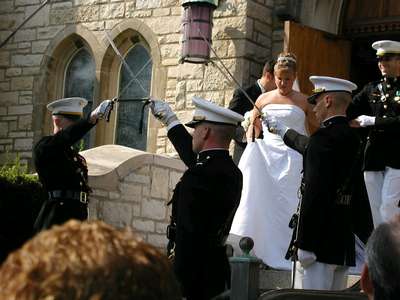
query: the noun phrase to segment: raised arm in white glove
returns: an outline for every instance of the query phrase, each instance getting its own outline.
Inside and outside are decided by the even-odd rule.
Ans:
[[[98,121],[96,120],[104,119],[109,120],[109,117],[113,108],[114,102],[111,100],[104,100],[91,112],[90,117],[90,121],[91,123],[95,123]]]
[[[360,116],[356,118],[356,119],[361,127],[364,127],[371,126],[375,125],[375,117],[371,116],[364,115],[360,115]]]
[[[273,133],[278,134],[282,139],[287,131],[290,128],[285,125],[277,120],[274,116],[268,115],[264,115],[262,119],[263,119],[263,123],[265,123],[269,129],[270,132]]]
[[[176,125],[180,124],[180,123],[176,115],[172,110],[168,103],[166,101],[155,99],[151,99],[150,102],[150,108],[153,115],[156,118],[166,126],[167,126],[167,131]]]

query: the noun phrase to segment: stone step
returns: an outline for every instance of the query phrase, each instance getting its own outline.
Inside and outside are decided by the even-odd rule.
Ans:
[[[275,289],[290,288],[291,276],[291,271],[286,271],[270,269],[261,269],[259,276],[259,286],[260,290],[268,290]],[[350,287],[358,281],[360,277],[359,275],[349,275],[348,277],[347,286]]]
[[[290,288],[291,275],[290,271],[277,270],[271,269],[261,269],[259,275],[259,288],[262,290],[279,289],[286,288]]]

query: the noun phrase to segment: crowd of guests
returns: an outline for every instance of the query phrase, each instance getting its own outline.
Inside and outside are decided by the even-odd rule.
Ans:
[[[41,181],[49,196],[44,204],[35,224],[36,236],[8,257],[0,269],[0,299],[180,299],[195,300],[212,299],[230,287],[230,268],[226,253],[226,240],[235,247],[240,237],[249,236],[255,241],[254,253],[269,267],[293,271],[295,288],[330,290],[345,288],[349,267],[356,266],[357,254],[366,256],[361,277],[361,286],[371,300],[398,299],[400,295],[399,275],[400,233],[400,180],[399,140],[400,125],[400,42],[378,41],[373,44],[383,79],[368,85],[352,99],[352,93],[358,86],[344,79],[321,76],[310,76],[314,89],[310,98],[293,87],[297,76],[297,60],[293,53],[281,53],[275,62],[267,62],[260,79],[248,89],[236,91],[229,109],[197,97],[192,98],[195,108],[192,120],[183,126],[167,101],[151,99],[150,108],[153,116],[165,126],[170,140],[187,168],[175,189],[171,200],[172,210],[171,222],[168,228],[168,258],[153,247],[141,241],[129,230],[118,230],[99,221],[87,222],[87,201],[90,189],[87,183],[87,168],[84,159],[71,146],[102,119],[108,120],[114,101],[105,100],[87,117],[81,118],[85,101],[81,98],[62,99],[49,104],[54,127],[53,135],[42,138],[35,147],[34,160]],[[229,153],[230,141],[237,136],[237,126],[241,122],[246,128],[246,137],[235,141],[244,150],[237,167]],[[361,126],[370,130],[365,145],[356,131]],[[366,187],[369,202],[360,201]],[[255,106],[249,105],[248,97],[255,101]],[[358,180],[363,172],[365,180]]]

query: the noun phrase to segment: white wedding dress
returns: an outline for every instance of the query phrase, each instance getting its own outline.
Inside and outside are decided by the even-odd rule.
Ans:
[[[270,133],[263,123],[264,139],[258,139],[248,144],[239,162],[239,167],[243,174],[243,189],[240,204],[234,217],[228,241],[238,240],[237,236],[250,236],[254,241],[254,254],[270,267],[287,270],[291,269],[291,262],[284,258],[292,236],[292,230],[288,226],[291,217],[296,210],[298,203],[297,192],[301,182],[302,160],[302,155],[285,145],[280,136]],[[278,121],[302,134],[306,134],[305,127],[305,113],[300,107],[289,104],[269,104],[263,108],[262,112],[276,117]],[[234,249],[238,249],[236,245],[232,245]]]

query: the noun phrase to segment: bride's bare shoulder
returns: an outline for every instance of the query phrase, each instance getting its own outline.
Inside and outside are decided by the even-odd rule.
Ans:
[[[307,97],[308,97],[307,95],[303,93],[298,91],[294,91],[294,95],[293,95],[296,99],[301,100],[307,101]]]
[[[307,111],[308,102],[307,101],[308,96],[307,95],[300,92],[295,91],[295,92],[292,97],[292,99],[295,103],[295,104],[301,108],[305,111]]]
[[[275,97],[276,91],[274,90],[267,92],[260,95],[257,100],[256,103],[257,106],[261,109],[268,104],[271,103],[272,99]]]

